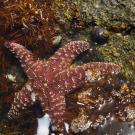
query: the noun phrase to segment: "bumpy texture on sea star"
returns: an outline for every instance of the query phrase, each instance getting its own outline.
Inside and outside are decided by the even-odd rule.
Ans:
[[[17,93],[15,94],[14,101],[8,114],[9,118],[15,118],[19,116],[23,110],[25,110],[30,106],[37,101],[41,103],[42,108],[44,112],[47,112],[50,116],[53,125],[54,123],[58,129],[63,125],[64,119],[64,115],[66,111],[66,109],[64,95],[69,92],[76,88],[80,87],[84,82],[88,81],[93,82],[93,81],[97,81],[103,78],[105,74],[116,74],[119,72],[119,68],[117,65],[109,63],[99,62],[93,62],[79,66],[75,67],[71,67],[70,65],[77,55],[89,49],[90,48],[90,44],[88,42],[84,41],[73,41],[58,50],[47,62],[39,60],[34,59],[34,58],[31,52],[21,45],[18,44],[13,42],[7,42],[3,45],[17,55],[17,57],[22,65],[22,67],[26,73],[28,80],[24,87]]]

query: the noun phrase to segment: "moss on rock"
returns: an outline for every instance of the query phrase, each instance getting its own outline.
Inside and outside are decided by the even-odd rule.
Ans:
[[[111,62],[118,64],[121,68],[121,71],[125,77],[126,77],[131,80],[135,82],[135,69],[134,65],[135,59],[135,40],[134,42],[135,37],[134,33],[129,36],[130,35],[124,36],[120,35],[122,34],[113,33],[112,35],[111,33],[110,39],[108,43],[102,46],[97,46],[94,53],[98,56],[96,57],[102,61]]]

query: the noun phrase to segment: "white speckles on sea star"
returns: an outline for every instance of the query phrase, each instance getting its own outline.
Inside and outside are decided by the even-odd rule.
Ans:
[[[68,92],[69,92],[79,87],[86,81],[97,81],[102,78],[105,74],[116,74],[120,71],[118,65],[101,62],[94,62],[75,67],[75,68],[70,67],[71,62],[74,60],[77,55],[89,49],[90,48],[90,44],[88,42],[84,41],[73,41],[61,48],[46,62],[38,60],[35,60],[31,52],[29,51],[21,45],[18,44],[13,42],[7,42],[3,45],[16,54],[21,63],[23,68],[26,73],[28,80],[24,87],[16,94],[10,110],[8,114],[10,118],[16,117],[20,115],[22,110],[26,109],[38,100],[41,104],[42,108],[44,112],[48,113],[51,119],[53,124],[58,128],[56,129],[62,129],[61,126],[63,126],[65,115],[66,110],[65,101],[64,95]]]

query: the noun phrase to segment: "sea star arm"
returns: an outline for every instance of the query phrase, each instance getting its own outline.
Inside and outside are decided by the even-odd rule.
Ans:
[[[52,123],[56,126],[57,130],[59,130],[63,129],[64,123],[64,119],[65,117],[64,116],[66,112],[65,98],[64,95],[55,94],[51,95],[55,97],[51,100],[50,104],[51,102],[52,105],[50,109],[50,113],[49,113],[52,120]]]
[[[53,57],[50,58],[48,62],[48,66],[51,67],[51,70],[59,70],[63,69],[69,65],[75,58],[77,55],[89,49],[90,48],[90,44],[88,42],[84,41],[73,41],[69,43],[63,47],[58,50],[53,56]]]
[[[59,86],[57,87],[60,87],[63,91],[68,92],[72,90],[74,88],[80,87],[80,85],[86,81],[86,82],[90,81],[88,82],[93,82],[98,81],[104,78],[104,75],[109,75],[118,74],[119,72],[119,68],[120,70],[119,66],[111,63],[97,62],[92,62],[89,64],[85,64],[81,66],[79,66],[75,68],[73,68],[67,69],[63,71],[58,74],[57,75],[55,79],[57,83],[57,79],[59,82],[58,81]]]
[[[23,46],[14,42],[6,42],[5,41],[4,46],[10,50],[12,52],[16,54],[16,56],[19,60],[22,65],[21,65],[27,74],[27,72],[28,68],[33,65],[34,61],[34,59],[32,53]]]
[[[56,130],[60,130],[63,129],[64,121],[64,117],[66,113],[66,109],[65,98],[63,92],[58,89],[56,88],[58,87],[54,87],[52,91],[51,89],[48,93],[49,99],[48,104],[44,104],[44,102],[42,105],[42,101],[43,102],[47,99],[43,99],[46,97],[42,96],[39,98],[42,100],[41,103],[43,111],[48,113],[51,119],[51,123],[58,129]]]
[[[19,92],[15,93],[14,101],[13,102],[11,106],[11,108],[8,114],[8,117],[11,119],[18,117],[23,113],[21,112],[25,110],[30,106],[31,106],[34,101],[33,100],[31,94],[29,90],[30,90],[30,86],[28,82]]]

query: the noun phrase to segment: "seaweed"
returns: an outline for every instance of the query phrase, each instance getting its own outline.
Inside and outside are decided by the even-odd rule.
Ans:
[[[17,1],[11,0],[7,1],[4,1],[0,3],[0,30],[1,28],[0,36],[4,38],[6,40],[14,40],[26,46],[35,50],[37,52],[35,53],[41,54],[42,52],[42,50],[47,51],[48,51],[48,47],[50,50],[52,43],[52,37],[54,36],[55,32],[55,25],[56,27],[55,21],[55,17],[54,12],[52,8],[52,4],[51,1],[45,0],[19,0]],[[36,50],[37,48],[39,51],[39,52]]]

